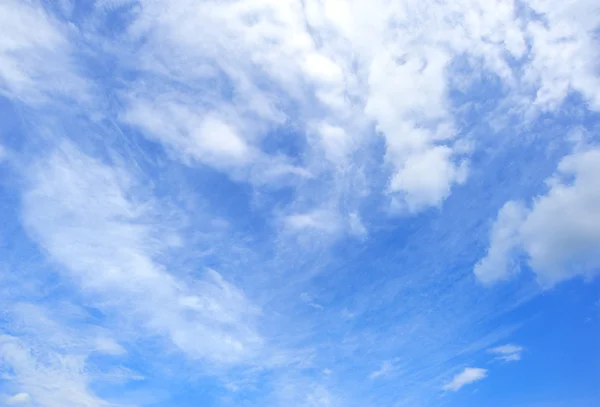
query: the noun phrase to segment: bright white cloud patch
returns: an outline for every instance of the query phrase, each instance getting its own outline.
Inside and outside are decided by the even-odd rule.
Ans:
[[[443,390],[455,392],[459,390],[465,386],[476,382],[482,380],[487,377],[488,373],[487,369],[479,368],[475,368],[467,367],[460,373],[454,376],[452,380],[443,386]]]
[[[124,120],[141,128],[145,133],[185,158],[200,161],[224,171],[265,160],[260,141],[264,129],[290,121],[302,132],[319,134],[323,153],[335,169],[347,164],[348,154],[360,152],[379,134],[385,142],[385,160],[391,175],[386,190],[394,210],[416,212],[439,205],[449,196],[454,186],[465,182],[469,159],[458,145],[463,135],[454,122],[450,97],[452,64],[466,58],[474,79],[480,67],[501,78],[514,104],[528,113],[557,108],[572,89],[581,92],[594,107],[600,85],[594,73],[594,49],[596,20],[589,17],[595,7],[591,0],[576,1],[565,13],[551,1],[530,1],[527,5],[535,14],[521,12],[512,1],[493,2],[465,0],[449,4],[411,1],[391,2],[284,1],[270,2],[255,0],[233,2],[180,0],[169,2],[139,3],[129,35],[132,42],[144,38],[144,45],[134,57],[156,85],[150,87],[145,80],[130,85],[131,100]],[[310,159],[305,162],[310,173],[322,171],[323,162]],[[359,176],[360,169],[335,176],[338,182]],[[345,193],[337,192],[328,198],[337,203]],[[287,111],[290,103],[295,106],[292,117]],[[214,111],[228,112],[215,119]],[[203,26],[203,35],[197,35],[197,26]],[[523,65],[514,69],[514,59]]]
[[[600,267],[600,186],[600,148],[588,148],[565,157],[559,164],[557,173],[547,181],[549,189],[547,193],[536,198],[529,209],[519,203],[509,202],[501,209],[492,231],[488,254],[475,267],[474,271],[479,280],[485,283],[492,283],[508,278],[517,271],[515,253],[524,253],[540,284],[549,287],[561,281],[578,276],[589,278],[596,276]]]

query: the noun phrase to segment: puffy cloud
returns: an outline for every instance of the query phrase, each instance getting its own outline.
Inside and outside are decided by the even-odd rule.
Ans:
[[[505,204],[500,210],[491,231],[490,240],[490,246],[486,255],[482,260],[478,262],[474,268],[475,275],[483,284],[491,284],[502,280],[506,280],[519,271],[519,265],[515,258],[516,252],[520,245],[520,229],[529,211],[522,204],[512,201]]]
[[[598,4],[592,0],[577,0],[567,6],[563,3],[549,0],[532,0],[527,3],[533,10],[544,17],[544,21],[529,21],[525,31],[531,42],[531,62],[525,68],[524,82],[535,87],[534,105],[544,110],[552,110],[561,104],[570,91],[580,92],[589,101],[591,109],[600,110],[600,98],[597,91],[600,87],[600,79],[597,74],[598,40],[594,35],[599,25],[597,18]]]
[[[199,4],[190,0],[144,2],[130,1],[138,4],[127,32],[133,54],[128,54],[139,79],[126,83],[124,121],[139,128],[145,136],[164,145],[170,152],[187,163],[199,162],[230,174],[235,179],[263,183],[279,182],[288,175],[300,176],[295,185],[328,189],[327,204],[332,210],[344,206],[350,196],[354,212],[365,190],[356,181],[364,178],[366,169],[347,158],[374,154],[373,143],[380,136],[385,143],[384,162],[390,181],[380,193],[387,194],[393,210],[413,213],[440,205],[468,176],[469,154],[460,147],[464,137],[456,124],[450,95],[456,74],[475,79],[482,73],[493,73],[501,79],[511,106],[530,113],[557,108],[571,90],[578,91],[594,105],[599,86],[594,69],[597,21],[592,18],[593,0],[579,0],[567,9],[548,0],[531,0],[524,7],[535,12],[523,12],[514,1],[463,0],[447,4],[408,0],[399,2],[285,1],[209,1]],[[293,157],[269,152],[264,135],[291,126],[297,128],[294,137],[317,138],[321,148],[310,147]],[[324,202],[312,202],[301,209],[309,213]],[[457,72],[453,63],[464,60],[466,72]]]
[[[549,189],[546,194],[536,197],[528,210],[520,203],[508,202],[500,211],[492,231],[489,252],[475,267],[474,271],[479,280],[485,283],[493,283],[509,277],[517,271],[515,255],[520,252],[524,253],[540,284],[546,287],[550,287],[562,281],[578,276],[589,278],[595,277],[600,269],[600,206],[597,204],[600,198],[600,180],[597,176],[600,171],[600,148],[585,148],[564,158],[558,165],[557,173],[547,181]]]
[[[466,385],[482,380],[487,377],[488,373],[487,369],[479,368],[475,368],[467,367],[460,373],[454,376],[452,380],[443,386],[443,390],[455,392],[459,390]]]

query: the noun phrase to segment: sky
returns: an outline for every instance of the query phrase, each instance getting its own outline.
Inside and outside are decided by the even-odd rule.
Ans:
[[[600,406],[600,21],[600,2],[593,0],[1,0],[0,11],[0,406],[49,407],[588,407]]]

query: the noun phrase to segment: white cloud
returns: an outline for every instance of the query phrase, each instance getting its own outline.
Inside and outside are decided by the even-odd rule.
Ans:
[[[536,88],[535,105],[544,110],[554,109],[561,104],[570,91],[580,92],[589,102],[592,109],[600,110],[600,97],[597,92],[600,87],[600,78],[597,74],[598,42],[595,32],[600,24],[597,18],[597,3],[592,0],[579,0],[571,2],[568,6],[562,2],[546,0],[532,0],[527,3],[536,12],[544,17],[544,21],[529,22],[525,31],[531,40],[531,63],[525,68],[525,83],[533,84]]]
[[[354,235],[360,237],[366,237],[368,230],[364,225],[359,214],[356,212],[351,212],[349,215],[349,224],[350,232]]]
[[[93,395],[88,387],[88,378],[86,374],[83,356],[65,354],[34,346],[8,335],[1,335],[0,340],[0,360],[3,366],[8,367],[12,372],[20,388],[22,394],[11,404],[15,405],[26,404],[28,400],[42,407],[63,407],[69,405],[96,407],[104,406],[105,402]]]
[[[199,114],[186,104],[165,100],[153,102],[141,100],[135,100],[130,103],[130,107],[124,115],[124,120],[141,128],[148,137],[161,142],[181,156],[184,161],[195,160],[220,168],[244,166],[257,154],[238,133],[237,129],[213,113]]]
[[[305,68],[308,75],[317,82],[332,83],[338,83],[342,81],[343,75],[341,68],[337,64],[327,57],[321,54],[315,52],[307,55],[305,62]]]
[[[408,158],[404,160],[390,181],[390,192],[399,193],[394,198],[394,204],[399,210],[407,209],[412,212],[416,212],[428,206],[436,206],[449,195],[452,184],[464,182],[466,175],[466,167],[462,165],[455,165],[451,159],[452,150],[444,146],[438,146],[426,150],[419,154],[413,154]]]
[[[371,379],[375,379],[387,376],[394,371],[397,367],[396,364],[397,366],[398,359],[393,359],[395,360],[387,360],[382,362],[380,367],[376,370],[372,372],[369,376]]]
[[[443,390],[456,392],[466,385],[479,381],[487,377],[488,373],[486,369],[479,368],[475,368],[467,367],[460,373],[454,376],[452,380],[443,386]]]
[[[600,85],[593,69],[597,42],[593,34],[598,22],[590,16],[595,3],[591,0],[579,0],[566,9],[562,3],[548,0],[531,0],[526,4],[538,14],[520,12],[514,1],[463,0],[447,4],[408,0],[398,2],[282,1],[245,0],[228,2],[179,0],[166,2],[139,2],[134,21],[128,31],[131,44],[145,44],[130,56],[136,68],[142,66],[141,79],[128,84],[129,105],[123,119],[141,128],[146,136],[161,143],[186,162],[198,161],[232,175],[237,180],[253,180],[253,176],[241,175],[249,170],[265,183],[293,174],[317,174],[324,185],[317,186],[331,192],[325,199],[331,210],[338,210],[351,198],[354,211],[365,190],[358,180],[364,177],[364,167],[348,164],[348,157],[371,155],[375,136],[385,140],[385,159],[390,181],[382,192],[388,194],[393,210],[416,212],[439,205],[468,177],[468,153],[459,147],[465,139],[456,124],[449,94],[454,77],[453,62],[466,59],[468,72],[458,72],[468,78],[477,78],[487,70],[502,79],[510,105],[531,112],[558,108],[571,89],[582,93],[594,106]],[[285,155],[278,155],[276,160],[264,151],[263,134],[290,125],[296,127],[295,137],[317,136],[321,147],[298,152],[300,161],[291,166]],[[278,176],[264,176],[265,169],[279,163]],[[302,209],[308,213],[324,203],[314,203]],[[298,186],[315,179],[307,177],[296,180]],[[196,35],[198,26],[203,27],[203,36]]]
[[[34,1],[7,0],[0,3],[0,26],[2,26],[3,34],[0,40],[0,93],[11,98],[20,99],[30,103],[45,101],[53,94],[85,101],[88,86],[77,74],[70,54],[71,50],[67,31],[47,14],[42,6]]]
[[[529,211],[522,204],[515,202],[507,202],[500,210],[491,231],[490,240],[490,246],[486,255],[482,260],[477,263],[474,269],[475,276],[484,284],[491,284],[499,281],[508,279],[519,271],[519,265],[515,258],[516,252],[520,245],[520,228]]]
[[[517,345],[508,344],[507,345],[503,345],[487,350],[493,354],[498,356],[495,358],[506,362],[517,361],[521,360],[521,355],[525,348]]]
[[[106,56],[115,78],[98,75],[113,110],[108,114],[138,129],[144,137],[161,145],[171,157],[191,166],[208,166],[242,183],[292,185],[293,202],[277,208],[276,221],[287,234],[306,234],[321,247],[316,235],[367,234],[359,209],[369,194],[384,194],[393,209],[414,213],[440,205],[469,174],[469,153],[462,148],[466,140],[451,97],[457,73],[468,82],[489,74],[498,76],[511,109],[538,111],[558,109],[569,92],[578,91],[593,109],[598,105],[597,52],[595,0],[579,0],[565,5],[557,1],[465,0],[443,3],[428,0],[374,1],[311,0],[167,1],[103,0],[95,4],[110,9],[111,33],[103,38],[101,16],[95,15],[82,25],[58,23],[36,1],[14,1],[1,4],[0,88],[3,95],[32,102],[48,99],[48,94],[79,95],[85,87],[74,73],[72,51],[77,48],[100,67]],[[168,223],[171,215],[134,174],[65,146],[39,161],[33,161],[21,213],[32,236],[60,269],[64,280],[78,287],[85,300],[136,329],[135,335],[160,339],[193,359],[224,366],[254,362],[269,345],[263,336],[260,311],[240,287],[213,270],[193,277],[172,266],[169,257],[174,246],[186,250],[186,238]],[[564,171],[569,179],[553,182],[549,192],[529,206],[509,202],[498,215],[487,256],[476,267],[477,278],[488,283],[508,278],[518,271],[517,254],[526,255],[541,281],[567,278],[565,270],[578,261],[583,265],[568,275],[592,275],[597,265],[596,183],[581,174],[599,172],[593,164]],[[397,312],[395,346],[420,356],[405,377],[412,380],[426,374],[418,365],[442,366],[456,347],[452,341],[454,329],[475,319],[468,295],[457,296],[456,281],[430,273],[430,279],[442,283],[439,299],[426,298],[421,279],[407,268],[394,279],[360,287],[363,277],[355,274],[351,285],[362,294],[337,308],[313,314],[343,316],[349,333],[361,330],[364,314],[375,309],[390,312],[391,297],[407,301]],[[86,352],[99,352],[116,357],[126,352],[128,331],[113,338],[104,331],[92,334],[72,355],[45,349],[44,354],[74,363],[58,374],[74,378],[74,389],[94,403],[82,365]],[[337,404],[327,389],[301,385],[286,404],[325,405]],[[290,259],[278,252],[274,263],[285,265],[275,279],[304,266],[303,252]],[[449,337],[419,342],[438,322]],[[379,345],[384,334],[365,335],[347,346],[363,349],[365,338]],[[458,377],[447,385],[450,391],[471,379]],[[384,364],[372,374],[382,377],[391,368]],[[461,374],[473,377],[484,369],[469,368]],[[305,303],[315,308],[323,307],[308,296]],[[22,389],[38,401],[36,390]],[[578,221],[570,225],[561,212]],[[21,341],[23,349],[35,349],[30,343]],[[498,356],[515,359],[517,352]],[[402,384],[412,394],[410,380]],[[313,270],[299,277],[308,281]],[[373,221],[373,237],[379,225]],[[464,72],[456,72],[456,61]],[[560,202],[572,194],[571,202]]]
[[[321,144],[325,152],[325,156],[333,163],[343,168],[348,165],[348,156],[352,150],[352,144],[353,142],[351,138],[342,127],[332,125],[325,123],[318,126],[317,131],[320,137]]]
[[[20,405],[28,403],[30,401],[30,397],[28,393],[19,393],[12,396],[6,397],[5,402],[9,405]]]
[[[311,295],[305,292],[300,295],[300,299],[305,303],[311,307],[318,310],[323,310],[324,308],[322,305],[315,301]]]
[[[324,210],[317,210],[306,213],[299,213],[288,215],[284,218],[284,224],[288,230],[295,232],[305,230],[312,230],[327,233],[334,233],[338,231],[340,227],[337,214],[334,212],[323,209]]]
[[[100,336],[95,339],[95,346],[94,350],[101,353],[109,355],[122,355],[126,353],[126,350],[118,343],[112,338],[104,336]]]
[[[386,140],[386,160],[393,166],[393,173],[388,189],[393,195],[397,207],[415,212],[431,206],[436,206],[448,196],[453,185],[464,180],[466,173],[458,162],[452,147],[437,145],[442,141],[448,141],[455,137],[455,132],[452,128],[452,120],[447,110],[448,102],[446,98],[447,86],[445,71],[451,57],[439,48],[425,48],[421,51],[414,50],[410,47],[395,55],[383,51],[373,60],[369,76],[369,95],[365,109],[366,114],[374,120],[378,129]]]
[[[65,276],[79,286],[82,291],[106,310],[114,311],[130,324],[137,327],[137,335],[143,334],[167,338],[174,345],[191,357],[218,363],[237,363],[252,359],[261,347],[262,339],[253,326],[259,311],[245,296],[243,292],[228,282],[216,271],[206,271],[203,277],[194,281],[184,281],[169,272],[166,265],[158,263],[155,258],[169,248],[157,237],[162,232],[157,209],[151,197],[136,197],[136,181],[131,174],[122,169],[113,168],[83,154],[70,145],[64,143],[61,148],[31,166],[30,185],[23,198],[23,215],[25,223],[32,236],[55,261],[64,266]],[[104,349],[113,352],[119,350],[114,345]]]
[[[296,405],[300,407],[332,407],[340,405],[337,399],[327,387],[322,384],[318,384],[308,383],[304,380],[296,378],[285,377],[278,382],[277,395],[277,400],[273,405]]]
[[[529,263],[543,285],[552,285],[563,280],[577,276],[591,278],[600,272],[600,197],[600,178],[596,175],[600,174],[600,148],[575,153],[563,159],[559,165],[557,175],[549,181],[550,188],[547,194],[537,198],[532,205],[531,211],[521,228],[524,249],[530,257]]]
[[[520,203],[508,202],[500,212],[493,229],[488,254],[475,267],[474,271],[479,280],[485,283],[491,283],[510,277],[516,270],[514,256],[516,251],[523,251],[540,284],[546,287],[550,287],[564,280],[579,276],[586,278],[594,278],[600,270],[600,207],[597,203],[600,199],[600,181],[597,175],[600,171],[600,148],[585,148],[564,158],[560,163],[556,174],[547,181],[549,188],[547,193],[534,199],[530,209],[525,209]]]
[[[121,347],[117,353],[117,345],[107,329],[90,324],[89,316],[82,308],[67,302],[52,302],[35,304],[18,302],[9,294],[2,297],[3,321],[3,331],[11,334],[0,335],[0,374],[10,389],[19,393],[6,399],[9,405],[32,405],[38,407],[57,407],[66,405],[97,406],[105,406],[106,402],[94,394],[91,385],[92,381],[98,383],[103,368],[91,361],[89,356],[97,352],[113,355],[113,361],[125,351]],[[20,281],[12,288],[22,297],[24,290],[16,290],[27,286]],[[133,379],[131,375],[118,377],[121,382]]]
[[[177,159],[188,165],[203,164],[228,174],[235,180],[244,180],[258,184],[282,182],[287,183],[296,178],[301,179],[310,175],[306,170],[293,166],[284,156],[272,156],[264,153],[256,146],[261,137],[259,130],[265,130],[259,126],[257,130],[254,124],[240,115],[230,106],[220,106],[219,111],[200,108],[192,100],[185,102],[172,100],[162,95],[153,100],[137,97],[128,99],[128,105],[120,120],[140,129],[146,138],[161,143]]]
[[[358,212],[354,211],[348,213],[346,217],[342,217],[335,209],[329,209],[325,208],[304,212],[300,212],[283,215],[282,219],[283,229],[286,233],[292,236],[313,235],[318,235],[326,238],[331,237],[336,237],[343,233],[347,233],[353,237],[361,239],[366,237],[368,232]]]

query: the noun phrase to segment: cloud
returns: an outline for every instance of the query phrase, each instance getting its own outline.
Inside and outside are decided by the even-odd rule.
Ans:
[[[460,373],[454,376],[452,380],[443,386],[443,390],[455,392],[459,390],[466,385],[485,379],[489,372],[485,369],[479,368],[475,368],[467,367]]]
[[[88,387],[88,379],[84,364],[85,359],[79,356],[66,354],[39,347],[8,335],[1,335],[0,340],[0,360],[4,366],[10,369],[20,387],[22,393],[12,398],[13,405],[26,404],[29,399],[36,405],[47,407],[59,407],[67,405],[83,405],[93,407],[98,407],[106,405],[103,401],[92,394]]]
[[[44,287],[32,296],[39,304],[1,306],[36,322],[25,329],[9,323],[4,364],[14,370],[9,394],[21,392],[43,407],[106,404],[92,391],[104,378],[147,377],[168,389],[170,374],[225,376],[223,382],[237,393],[230,404],[331,406],[338,405],[428,404],[448,371],[474,353],[505,340],[513,325],[489,330],[480,322],[515,305],[520,289],[501,298],[496,291],[473,290],[470,269],[448,272],[449,264],[459,264],[480,232],[480,215],[448,197],[465,198],[482,205],[477,184],[467,184],[488,156],[487,123],[503,117],[520,124],[541,114],[562,113],[565,100],[582,98],[581,110],[599,108],[597,1],[579,0],[564,4],[555,0],[508,1],[462,0],[457,1],[221,0],[104,0],[82,8],[67,0],[56,4],[10,0],[0,4],[0,92],[18,113],[14,121],[27,130],[13,132],[8,116],[10,164],[20,166],[19,192],[3,207],[11,235],[23,224],[33,243],[21,236],[22,251],[0,256],[20,265],[9,277]],[[490,233],[490,249],[473,272],[486,285],[512,278],[525,260],[547,287],[576,275],[592,278],[598,271],[597,200],[597,155],[584,160],[593,147],[566,157],[545,193],[529,203],[509,201],[500,211]],[[92,307],[93,311],[77,310],[88,318],[57,318],[55,297]],[[453,392],[488,371],[469,367],[443,388]],[[394,375],[396,392],[379,391],[386,382],[363,380],[359,384],[378,387],[371,393],[357,384],[370,374],[373,379]],[[130,358],[142,364],[160,359],[168,368],[141,366],[143,375],[119,363]],[[518,359],[522,351],[495,348],[498,359]],[[55,113],[55,100],[75,99],[70,109]],[[50,394],[54,379],[73,395]],[[391,354],[403,354],[402,369],[385,360]],[[210,182],[216,171],[228,178],[214,189]],[[433,208],[443,209],[417,219],[408,217]],[[30,273],[22,263],[40,260]],[[389,214],[407,215],[400,221],[390,221]],[[337,374],[314,376],[326,367]],[[80,105],[94,94],[95,105]],[[460,234],[449,227],[460,223]]]
[[[35,104],[49,100],[50,95],[66,97],[82,101],[88,98],[88,84],[79,76],[71,53],[72,49],[69,39],[68,31],[50,15],[35,1],[28,2],[15,0],[7,0],[0,3],[0,24],[3,28],[3,38],[0,42],[0,94],[12,98]],[[33,31],[27,27],[37,27]]]
[[[122,168],[113,168],[78,151],[73,145],[64,144],[33,165],[29,174],[29,186],[23,197],[23,218],[31,235],[54,261],[64,266],[65,276],[108,313],[113,312],[138,328],[137,333],[165,337],[176,347],[191,357],[226,364],[246,361],[255,356],[263,342],[253,325],[260,311],[245,296],[243,292],[228,282],[216,271],[208,270],[196,281],[189,284],[168,271],[168,267],[154,260],[168,248],[168,242],[156,238],[161,232],[157,208],[151,197],[136,197],[136,181],[131,173]],[[118,347],[104,343],[104,351],[117,352]],[[197,341],[198,336],[203,338],[202,344]]]
[[[600,78],[598,78],[596,61],[598,60],[597,39],[594,34],[598,27],[598,23],[594,16],[597,11],[597,5],[591,0],[580,0],[573,2],[572,7],[565,7],[563,3],[545,0],[529,1],[530,8],[545,18],[545,22],[539,21],[532,21],[527,24],[526,32],[531,41],[531,63],[525,67],[524,84],[534,85],[536,89],[534,105],[543,110],[552,110],[559,106],[571,91],[580,92],[594,110],[600,110],[600,98],[596,90],[600,88]],[[561,64],[560,59],[574,61],[568,64]]]
[[[600,210],[596,203],[600,197],[600,182],[596,175],[600,170],[600,148],[588,147],[567,156],[559,163],[556,174],[547,180],[548,192],[535,198],[530,208],[526,208],[522,203],[508,202],[500,211],[493,227],[487,255],[475,266],[474,273],[481,282],[489,284],[506,279],[518,271],[515,257],[516,253],[522,252],[527,258],[528,263],[542,286],[551,287],[562,281],[579,276],[590,279],[596,276],[600,266]]]
[[[92,384],[104,384],[108,376],[103,373],[110,369],[125,370],[115,356],[123,356],[125,351],[114,339],[107,328],[92,324],[90,317],[83,308],[62,299],[57,302],[49,300],[34,303],[19,302],[9,294],[2,297],[3,314],[2,335],[0,335],[0,372],[6,386],[19,394],[6,398],[8,405],[32,405],[38,407],[57,407],[66,405],[107,406],[106,401],[96,395],[92,389]],[[22,297],[28,284],[21,282],[12,287]],[[111,363],[97,364],[102,356],[111,354]],[[132,379],[133,374],[119,376],[118,383],[124,383]],[[37,276],[43,270],[37,269]]]
[[[105,354],[110,355],[122,355],[126,353],[126,351],[120,344],[116,342],[113,338],[100,336],[96,338],[95,343],[95,351]]]
[[[19,405],[28,403],[30,401],[30,397],[28,393],[19,393],[12,396],[6,397],[5,402],[9,405]]]
[[[185,104],[165,100],[153,102],[138,100],[130,102],[130,108],[124,113],[123,121],[139,126],[147,136],[160,142],[180,155],[184,161],[196,160],[205,164],[223,168],[241,166],[245,166],[249,161],[253,160],[256,153],[239,134],[238,130],[214,113],[200,115]]]
[[[330,234],[338,232],[340,228],[340,221],[336,213],[324,209],[322,210],[317,210],[307,213],[296,213],[285,216],[284,221],[284,225],[286,229],[292,232],[296,232],[304,230],[312,230]]]
[[[382,362],[380,367],[369,375],[369,378],[374,379],[387,376],[394,371],[397,367],[396,364],[397,366],[398,359],[393,359],[395,360],[387,360]]]
[[[315,301],[311,295],[305,292],[300,295],[301,302],[302,301],[311,307],[318,310],[323,310],[324,308],[322,305]]]
[[[511,201],[505,204],[500,210],[491,231],[490,238],[490,246],[485,257],[474,266],[474,275],[484,284],[489,284],[508,279],[515,274],[519,272],[519,265],[515,258],[515,253],[519,247],[520,243],[520,228],[528,213],[528,209],[520,203]]]
[[[525,348],[517,345],[508,344],[504,345],[489,349],[487,351],[498,356],[495,358],[506,362],[517,361],[521,360],[521,354]]]
[[[280,406],[293,404],[303,407],[333,407],[341,405],[338,399],[324,384],[309,383],[304,380],[293,377],[284,377],[278,384],[276,395],[276,399],[274,404]]]
[[[500,79],[511,111],[533,115],[558,108],[570,91],[578,91],[593,105],[600,86],[594,76],[595,22],[590,16],[594,1],[580,0],[566,11],[549,1],[536,0],[527,3],[527,14],[512,2],[460,1],[449,4],[407,1],[396,3],[380,0],[373,3],[355,2],[342,6],[336,1],[320,2],[208,1],[201,4],[188,0],[145,2],[131,0],[122,12],[128,19],[122,62],[136,73],[136,80],[128,80],[119,95],[125,107],[120,116],[121,122],[137,127],[143,136],[162,144],[172,156],[189,165],[204,164],[229,175],[232,179],[257,185],[295,185],[295,201],[285,210],[290,214],[315,211],[326,206],[341,218],[358,211],[361,201],[370,195],[383,195],[394,212],[415,213],[441,205],[457,185],[467,182],[470,152],[461,147],[469,140],[458,124],[451,95],[459,77],[467,78],[459,91],[466,92],[475,79],[491,74]],[[295,154],[275,148],[274,134],[301,148]],[[385,174],[365,166],[373,157]],[[566,53],[579,63],[563,64]],[[356,234],[355,228],[345,226],[342,231]],[[366,176],[378,173],[386,182]],[[196,35],[198,26],[203,26],[203,36]],[[374,147],[383,140],[383,151]],[[290,128],[296,129],[292,137],[287,134]],[[574,24],[580,17],[586,24]]]

